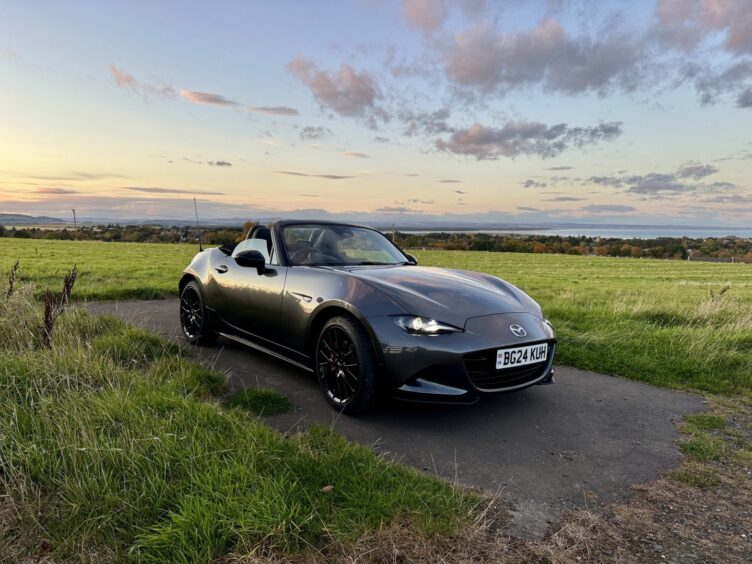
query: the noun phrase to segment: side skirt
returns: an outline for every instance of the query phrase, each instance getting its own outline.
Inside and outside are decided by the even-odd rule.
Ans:
[[[289,363],[308,372],[315,372],[312,368],[289,358],[277,352],[258,344],[239,336],[230,333],[220,332],[221,335],[229,339],[254,349]]]

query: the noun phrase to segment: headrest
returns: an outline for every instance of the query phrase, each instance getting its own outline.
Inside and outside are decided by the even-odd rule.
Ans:
[[[239,253],[243,251],[254,250],[258,251],[264,256],[265,262],[269,263],[269,252],[267,248],[267,242],[263,239],[246,239],[239,243],[233,250],[232,257],[234,257]]]

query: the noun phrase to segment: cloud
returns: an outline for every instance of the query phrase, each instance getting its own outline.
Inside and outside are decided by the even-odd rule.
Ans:
[[[564,171],[571,170],[575,167],[569,166],[555,166],[553,167],[549,167],[544,169],[544,170],[551,171]]]
[[[610,187],[620,187],[624,185],[624,182],[621,178],[613,176],[592,176],[586,180],[587,182],[593,184]]]
[[[332,135],[332,131],[325,127],[319,127],[307,126],[302,128],[300,132],[300,136],[301,140],[316,140],[324,138]]]
[[[425,213],[421,210],[418,210],[401,206],[394,206],[392,207],[389,206],[378,208],[374,210],[377,213],[392,213],[403,214],[418,213],[416,214]]]
[[[469,18],[478,18],[486,7],[486,0],[401,0],[401,12],[409,24],[427,34],[431,34],[439,29],[450,14],[452,7],[456,6]]]
[[[716,167],[711,165],[705,165],[693,162],[682,165],[678,170],[676,175],[680,178],[691,178],[697,180],[699,180],[707,176],[717,173],[720,170]]]
[[[353,158],[369,158],[371,157],[367,154],[360,152],[353,151],[350,151],[341,153],[344,157],[345,156]]]
[[[407,199],[408,203],[419,204],[430,205],[435,204],[435,200],[426,200],[414,198],[410,199]]]
[[[401,11],[409,24],[425,32],[432,32],[437,30],[441,25],[448,14],[449,10],[449,4],[447,0],[401,0]]]
[[[706,63],[698,63],[694,62],[683,65],[680,70],[679,81],[688,81],[693,83],[699,97],[701,105],[707,105],[716,103],[732,94],[737,93],[737,105],[739,105],[739,98],[744,96],[745,88],[749,88],[749,84],[752,80],[752,60],[740,60],[724,66],[719,69]]]
[[[464,130],[455,130],[448,139],[439,139],[435,142],[437,149],[460,155],[472,156],[479,160],[494,160],[505,157],[513,158],[522,155],[532,155],[544,158],[553,157],[572,147],[581,147],[603,141],[613,140],[622,133],[621,122],[606,122],[593,127],[571,127],[563,123],[551,126],[538,122],[510,121],[500,128],[487,127],[477,123]]]
[[[634,207],[626,205],[619,205],[615,204],[605,205],[597,205],[593,204],[595,205],[590,205],[581,207],[580,209],[587,212],[599,214],[600,213],[625,213],[638,211]]]
[[[316,198],[321,196],[317,194],[308,194],[302,193],[304,194],[299,194],[299,196],[303,197],[312,198]]]
[[[752,87],[749,87],[740,93],[737,98],[737,106],[741,108],[752,108]]]
[[[640,44],[630,33],[620,33],[612,28],[603,30],[601,37],[571,37],[555,19],[545,18],[529,31],[511,34],[500,34],[487,22],[483,22],[456,35],[443,53],[446,77],[457,86],[476,89],[484,93],[495,91],[503,93],[522,86],[534,84],[542,85],[545,91],[578,94],[589,92],[604,94],[616,88],[631,92],[637,85],[639,76]]]
[[[467,194],[467,192],[462,190],[455,190],[454,193],[458,194],[463,195]]]
[[[186,90],[180,90],[179,95],[190,103],[202,105],[210,105],[222,107],[237,107],[241,105],[237,102],[226,98],[218,94]]]
[[[736,188],[734,184],[721,181],[709,183],[697,182],[720,171],[716,167],[696,162],[690,162],[682,165],[674,172],[653,172],[643,175],[593,176],[584,181],[585,184],[596,184],[602,186],[620,189],[628,193],[649,197],[660,198],[672,197],[684,194],[696,194],[732,190]]]
[[[245,108],[249,112],[280,116],[300,116],[299,112],[294,108],[283,106],[274,106],[270,107],[266,106],[249,106]]]
[[[386,137],[382,136],[376,136],[372,139],[376,142],[382,143],[386,143],[390,142],[390,139]]]
[[[128,89],[136,93],[140,93],[140,84],[135,77],[113,64],[114,65],[110,65],[110,70],[112,78],[118,86],[124,89]]]
[[[40,187],[35,190],[36,193],[41,194],[53,194],[57,195],[64,194],[70,194],[77,193],[77,191],[69,189],[53,187]]]
[[[294,171],[278,170],[277,173],[280,174],[296,176],[318,178],[326,179],[331,180],[338,180],[354,178],[354,175],[345,175],[323,174],[312,174]]]
[[[179,97],[193,104],[218,106],[218,107],[241,108],[241,103],[231,100],[219,94],[187,90],[176,91],[171,85],[164,85],[160,86],[142,82],[131,74],[113,64],[110,68],[110,73],[115,84],[123,90],[146,97],[152,95],[167,99],[175,99]],[[287,106],[246,106],[244,111],[279,116],[299,116],[298,110]]]
[[[723,45],[728,51],[739,54],[752,52],[752,14],[748,0],[657,0],[655,12],[665,37],[679,47],[686,49],[693,48],[708,35],[719,33],[723,35]]]
[[[386,113],[376,105],[376,101],[381,95],[375,80],[370,74],[364,71],[358,72],[350,65],[342,63],[337,71],[331,72],[321,70],[310,60],[302,56],[298,56],[287,65],[287,70],[308,87],[319,105],[343,116],[364,118],[373,126],[378,119],[383,121],[387,119]]]
[[[145,187],[131,186],[122,188],[126,190],[154,194],[178,194],[201,195],[223,195],[222,192],[209,191],[185,189],[168,188],[158,187]]]
[[[526,181],[522,183],[523,187],[526,188],[543,188],[547,187],[547,183],[539,181],[537,181],[533,179],[527,179]]]
[[[146,97],[150,96],[155,96],[166,99],[174,99],[177,94],[173,87],[169,85],[163,85],[159,86],[147,83],[143,83],[138,80],[131,74],[113,64],[110,67],[110,74],[112,79],[117,86],[123,90],[128,92]]]
[[[128,176],[116,173],[104,172],[71,172],[57,175],[47,175],[29,174],[17,175],[27,178],[44,181],[77,181],[100,180],[112,178],[129,178]]]
[[[587,198],[576,197],[572,196],[557,196],[553,198],[544,199],[544,201],[553,202],[568,202],[583,201],[587,199]]]
[[[450,117],[449,109],[443,108],[431,112],[417,112],[410,110],[404,110],[398,113],[399,120],[403,122],[405,127],[403,134],[411,137],[417,135],[434,135],[446,133],[452,131],[446,120]]]
[[[218,161],[207,161],[207,164],[211,166],[224,167],[231,167],[232,163],[228,161],[220,160],[216,160]]]
[[[437,181],[438,183],[449,184],[459,183],[463,182],[461,180],[453,179],[441,179]]]

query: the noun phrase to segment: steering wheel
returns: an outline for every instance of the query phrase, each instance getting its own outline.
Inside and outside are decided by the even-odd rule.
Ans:
[[[316,250],[310,247],[299,249],[291,254],[290,258],[294,263],[301,264],[305,264],[311,262],[310,260],[312,253]]]

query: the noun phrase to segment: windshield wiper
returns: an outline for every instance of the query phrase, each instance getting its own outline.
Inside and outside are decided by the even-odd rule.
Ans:
[[[398,265],[403,263],[391,263],[375,261],[359,261],[361,262],[353,263],[348,264],[351,266],[356,266],[377,265]]]

